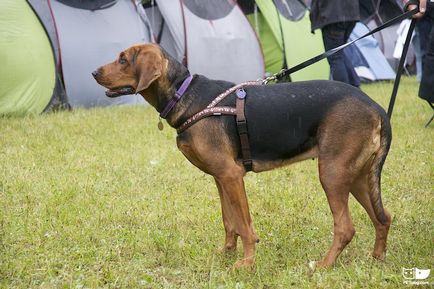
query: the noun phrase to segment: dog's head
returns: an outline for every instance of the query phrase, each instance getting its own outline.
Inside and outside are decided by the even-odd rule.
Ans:
[[[159,46],[154,44],[145,44],[133,46],[121,52],[116,60],[97,69],[92,74],[97,82],[108,89],[105,94],[109,97],[117,97],[122,95],[139,93],[149,88],[152,83],[160,78],[167,67],[168,62]]]

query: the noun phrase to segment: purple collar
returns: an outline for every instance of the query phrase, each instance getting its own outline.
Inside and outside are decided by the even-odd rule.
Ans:
[[[167,104],[164,109],[160,114],[160,117],[165,119],[169,113],[174,107],[181,98],[187,89],[191,82],[193,77],[192,75],[189,75],[183,82],[179,89],[175,92],[175,94],[170,100]]]

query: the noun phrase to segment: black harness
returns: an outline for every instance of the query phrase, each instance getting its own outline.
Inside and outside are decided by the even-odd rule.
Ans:
[[[245,100],[247,95],[243,87],[251,85],[256,85],[261,84],[255,81],[250,82],[246,82],[235,86],[225,91],[216,98],[203,110],[197,113],[184,122],[181,126],[177,128],[177,133],[180,134],[184,131],[203,118],[211,116],[230,115],[236,116],[236,124],[241,146],[241,153],[243,165],[246,171],[253,171],[253,163],[251,155],[247,122],[245,115]],[[233,92],[236,92],[236,107],[215,106]]]

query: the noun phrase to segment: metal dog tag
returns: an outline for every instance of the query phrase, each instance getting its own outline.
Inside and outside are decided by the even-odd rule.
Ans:
[[[158,124],[159,125],[157,125],[159,130],[162,131],[164,127],[162,122],[160,117]]]

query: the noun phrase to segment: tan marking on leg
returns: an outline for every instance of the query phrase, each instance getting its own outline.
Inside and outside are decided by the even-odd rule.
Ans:
[[[218,189],[221,203],[222,214],[224,227],[225,231],[225,242],[223,247],[220,251],[221,253],[235,251],[237,246],[237,242],[238,236],[236,232],[235,224],[233,222],[232,210],[231,210],[229,201],[225,195],[223,189],[219,184],[219,183],[216,179],[216,185]]]
[[[215,177],[223,196],[223,200],[228,202],[225,205],[225,212],[228,219],[227,222],[233,226],[235,230],[235,234],[240,236],[243,244],[244,254],[243,258],[235,263],[233,267],[249,267],[254,264],[255,246],[258,239],[253,227],[243,180],[244,170],[235,163],[233,165],[227,168],[225,174]],[[230,238],[234,235],[231,231],[228,238]],[[231,238],[228,242],[232,242]]]
[[[370,199],[370,193],[369,191],[373,189],[369,178],[368,174],[364,173],[358,177],[352,185],[351,192],[356,199],[363,207],[365,209],[371,220],[375,229],[376,238],[372,255],[376,258],[380,259],[384,259],[386,253],[387,247],[387,239],[388,233],[392,219],[391,214],[385,210],[385,215],[387,220],[387,224],[381,224],[376,217],[372,203]]]
[[[334,235],[332,244],[328,252],[322,261],[318,262],[317,268],[321,268],[328,267],[334,264],[337,258],[346,246],[352,239],[355,233],[350,214],[348,205],[349,187],[347,182],[349,177],[345,169],[338,163],[322,163],[320,158],[320,180],[326,194],[333,217],[334,225]]]
[[[251,218],[243,179],[245,172],[244,167],[236,162],[236,154],[227,137],[223,131],[219,131],[220,127],[213,127],[214,122],[207,122],[206,120],[198,123],[189,129],[190,136],[188,137],[188,141],[178,139],[178,147],[190,161],[192,163],[203,171],[214,177],[219,191],[222,206],[223,220],[225,231],[225,248],[231,249],[235,249],[236,243],[236,236],[240,236],[243,244],[244,254],[243,259],[236,262],[235,267],[250,267],[254,264],[255,246],[258,239],[255,232]],[[208,135],[219,136],[219,138],[204,138],[203,135]]]

